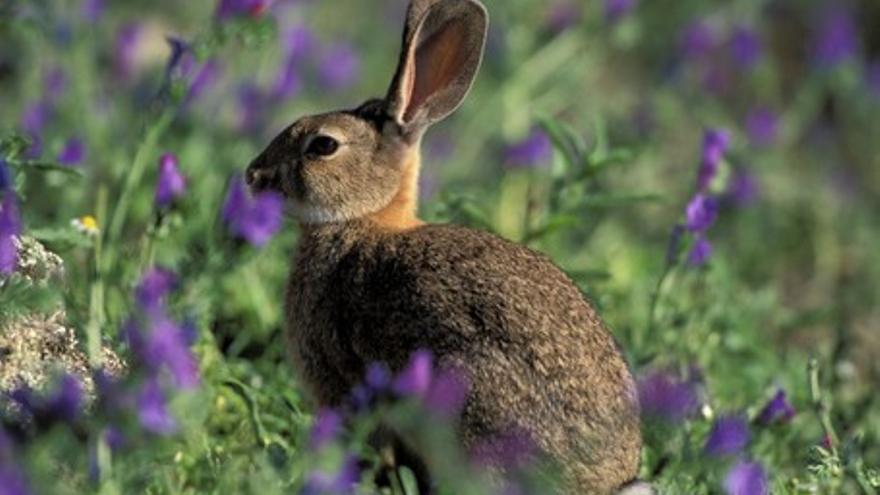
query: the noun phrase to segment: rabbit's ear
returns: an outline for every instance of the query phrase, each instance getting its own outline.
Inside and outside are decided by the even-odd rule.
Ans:
[[[428,126],[446,117],[460,105],[472,85],[481,62],[487,32],[488,18],[485,8],[476,0],[413,0],[409,7],[405,29],[401,59],[386,100],[387,112],[404,130],[406,134],[418,135]]]

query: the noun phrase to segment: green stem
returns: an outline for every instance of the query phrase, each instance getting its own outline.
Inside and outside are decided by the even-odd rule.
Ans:
[[[808,364],[808,373],[812,405],[815,413],[823,429],[824,434],[830,444],[832,453],[836,456],[839,443],[839,438],[833,427],[830,415],[830,405],[827,399],[823,395],[819,379],[819,365],[818,361],[815,357],[811,357]]]
[[[103,243],[101,235],[96,235],[94,243],[94,266],[93,279],[90,289],[89,312],[89,319],[86,326],[87,348],[90,365],[95,368],[99,368],[102,364],[101,341],[101,330],[105,320],[104,297],[104,279],[105,273],[102,269]],[[102,185],[98,188],[96,201],[95,216],[99,219],[105,218],[107,207],[107,187]]]

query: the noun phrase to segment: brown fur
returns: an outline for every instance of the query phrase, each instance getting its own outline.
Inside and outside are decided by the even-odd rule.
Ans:
[[[611,335],[573,282],[543,255],[484,232],[448,225],[426,225],[416,217],[421,135],[430,124],[452,112],[465,96],[479,65],[486,28],[485,9],[474,0],[414,0],[409,12],[400,64],[386,100],[371,100],[357,109],[305,117],[284,130],[249,167],[247,177],[254,190],[277,189],[288,197],[304,234],[294,257],[286,298],[287,331],[291,354],[302,379],[320,406],[340,406],[371,362],[384,362],[394,371],[402,370],[414,350],[430,349],[441,367],[454,367],[466,374],[471,385],[459,429],[462,446],[469,450],[497,436],[524,431],[542,452],[562,466],[568,493],[610,493],[636,477],[641,447],[638,406],[632,377]],[[404,463],[411,462],[423,487],[429,487],[430,453],[404,448],[407,441],[384,429],[373,436],[379,448],[391,447]],[[325,157],[307,153],[309,141],[319,135],[337,138],[339,150]]]

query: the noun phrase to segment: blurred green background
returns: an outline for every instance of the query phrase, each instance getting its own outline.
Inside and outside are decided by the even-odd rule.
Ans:
[[[428,132],[424,145],[422,217],[488,229],[546,253],[575,278],[600,309],[636,371],[700,369],[703,410],[694,423],[649,439],[644,474],[672,493],[717,493],[725,470],[700,460],[699,444],[713,418],[725,410],[754,414],[780,386],[799,412],[790,424],[754,432],[749,455],[764,462],[778,493],[877,493],[867,466],[880,466],[880,307],[880,72],[880,2],[798,0],[658,1],[486,0],[492,22],[484,64],[470,97],[453,117]],[[311,416],[282,352],[281,296],[298,230],[290,224],[262,251],[229,240],[218,216],[230,177],[244,169],[278,131],[302,115],[351,106],[385,93],[397,60],[405,0],[226,2],[28,0],[0,3],[0,130],[14,166],[25,234],[36,237],[64,259],[67,274],[57,289],[70,323],[94,349],[99,341],[118,348],[117,330],[131,309],[130,293],[144,269],[157,263],[180,273],[183,287],[175,306],[198,323],[204,387],[184,438],[156,452],[148,466],[165,474],[152,482],[131,462],[132,478],[153,493],[247,492],[249,482],[284,488],[298,479],[296,461],[265,471],[275,441],[295,460],[296,441]],[[720,128],[731,134],[731,148],[708,192],[720,203],[717,221],[706,234],[714,249],[708,262],[696,266],[667,254],[671,236],[695,190],[705,132]],[[181,201],[157,218],[153,200],[159,156],[167,151],[177,156],[188,187]],[[839,442],[830,458],[814,452],[824,433],[806,373],[808,360],[815,357]],[[86,214],[96,217],[101,234],[86,238],[69,224]],[[240,423],[257,412],[269,417],[258,440]]]

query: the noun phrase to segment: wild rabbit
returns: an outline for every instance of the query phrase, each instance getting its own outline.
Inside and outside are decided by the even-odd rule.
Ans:
[[[481,62],[488,22],[485,8],[475,0],[413,0],[408,10],[399,65],[385,99],[369,100],[358,108],[305,117],[286,128],[248,168],[247,181],[254,190],[276,189],[286,196],[302,230],[286,296],[287,328],[293,359],[303,380],[321,406],[338,406],[362,379],[368,363],[384,362],[393,370],[403,369],[414,350],[429,349],[441,366],[453,366],[465,374],[471,386],[460,422],[460,439],[465,449],[508,431],[525,431],[540,450],[563,467],[566,490],[572,493],[614,493],[637,476],[641,445],[639,410],[632,376],[612,336],[574,283],[545,256],[487,233],[457,226],[426,224],[416,217],[421,138],[428,127],[456,110],[468,92]]]

